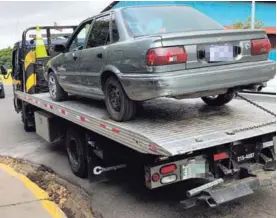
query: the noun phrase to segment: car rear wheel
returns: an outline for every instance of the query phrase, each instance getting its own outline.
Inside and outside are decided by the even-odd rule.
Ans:
[[[236,93],[233,91],[228,91],[227,93],[214,96],[202,97],[202,99],[207,105],[214,106],[220,106],[224,105],[228,103],[235,97]]]
[[[128,98],[122,86],[116,77],[109,77],[106,81],[104,85],[105,102],[106,106],[106,107],[112,119],[116,121],[124,121],[131,120],[134,116],[136,112],[136,106],[135,102]]]
[[[48,83],[49,91],[51,98],[55,101],[61,101],[66,99],[67,98],[67,94],[59,84],[56,75],[52,72],[50,72],[48,76]]]

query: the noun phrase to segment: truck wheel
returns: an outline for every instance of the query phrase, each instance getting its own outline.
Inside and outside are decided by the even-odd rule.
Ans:
[[[228,103],[235,97],[236,93],[233,91],[228,91],[227,93],[218,95],[216,96],[202,97],[202,99],[207,105],[214,106],[220,106],[224,105]]]
[[[34,132],[35,130],[35,125],[33,123],[35,122],[31,122],[28,118],[27,116],[28,110],[27,106],[25,106],[23,105],[21,113],[21,119],[23,123],[24,127],[24,130],[27,132]],[[30,124],[31,123],[33,124]]]
[[[3,88],[0,93],[0,98],[5,98],[5,93],[4,88]]]
[[[136,106],[135,102],[128,98],[128,97],[123,89],[123,88],[119,81],[114,77],[109,77],[106,81],[104,85],[105,102],[106,106],[106,107],[112,119],[116,121],[124,121],[131,120],[134,116],[136,112]]]
[[[68,129],[66,137],[66,146],[69,162],[69,163],[74,174],[79,177],[84,178],[86,177],[88,172],[87,169],[87,165],[85,147],[85,136],[81,132],[73,130],[74,129]]]
[[[55,73],[51,72],[50,72],[48,76],[48,83],[49,91],[51,98],[55,101],[61,101],[66,99],[67,95],[67,94],[59,84],[56,76]]]

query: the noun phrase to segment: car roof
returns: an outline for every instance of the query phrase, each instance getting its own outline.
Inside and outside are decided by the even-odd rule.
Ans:
[[[100,16],[104,16],[105,14],[109,14],[111,12],[115,12],[123,10],[127,8],[135,8],[156,7],[184,7],[191,8],[191,6],[187,5],[181,5],[175,4],[177,5],[173,5],[167,4],[169,5],[164,4],[166,5],[139,5],[127,6],[116,8],[112,8],[108,10],[104,10],[100,13],[94,16],[88,18],[82,21],[81,23],[84,23],[91,20],[96,17]]]

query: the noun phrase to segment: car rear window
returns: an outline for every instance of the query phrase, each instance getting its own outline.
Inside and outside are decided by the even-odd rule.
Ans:
[[[215,30],[224,29],[223,26],[218,23],[207,16],[196,10],[190,7],[182,6],[161,6],[157,7],[140,7],[126,8],[122,9],[122,15],[126,23],[127,29],[135,36],[139,36],[150,35],[160,33],[166,33],[183,32],[192,31]]]

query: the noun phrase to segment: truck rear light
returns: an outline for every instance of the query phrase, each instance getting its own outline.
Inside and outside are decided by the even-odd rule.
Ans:
[[[229,157],[227,153],[225,152],[221,152],[223,153],[215,154],[214,155],[214,161],[222,160],[223,159],[227,159]]]
[[[168,176],[162,177],[161,182],[163,184],[171,183],[177,180],[177,176],[174,174]]]
[[[167,165],[160,168],[160,173],[164,175],[167,174],[174,172],[177,168],[175,164],[170,164],[172,165]]]
[[[152,175],[152,180],[153,182],[157,182],[160,178],[160,175],[157,173],[156,173]]]
[[[149,49],[146,55],[146,61],[148,66],[156,66],[173,64],[184,63],[187,61],[187,54],[184,47],[182,46],[178,47],[173,47],[157,48]]]
[[[259,39],[251,40],[251,54],[254,55],[268,54],[270,52],[271,46],[269,39],[265,38],[267,39]]]

